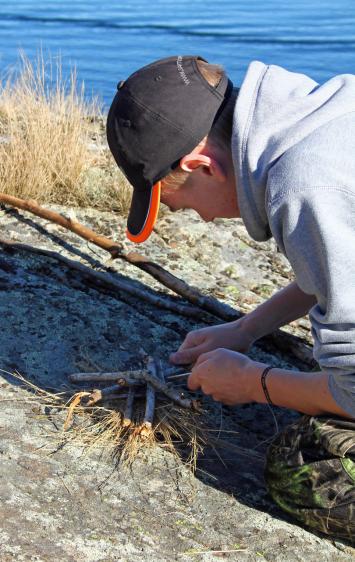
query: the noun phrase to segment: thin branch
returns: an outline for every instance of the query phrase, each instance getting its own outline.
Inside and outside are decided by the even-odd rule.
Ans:
[[[55,223],[89,241],[113,254],[121,252],[122,246],[113,242],[109,239],[96,233],[89,228],[74,220],[56,212],[43,208],[34,200],[25,200],[9,195],[0,192],[0,202],[13,207],[18,208],[31,213],[39,217]]]
[[[4,193],[0,193],[0,202],[26,211],[55,223],[73,232],[84,239],[107,251],[111,254],[112,259],[121,259],[145,271],[165,286],[181,296],[190,302],[218,317],[228,320],[234,320],[239,313],[230,307],[227,306],[212,297],[202,295],[201,293],[157,264],[147,259],[146,257],[135,252],[124,254],[122,245],[114,242],[108,238],[100,235],[72,218],[67,218],[63,215],[42,207],[34,200],[24,200]]]
[[[190,365],[186,364],[179,367],[179,366],[168,367],[164,369],[164,372],[162,372],[162,376],[164,380],[169,378],[170,376],[174,376],[180,374],[184,374],[187,370],[191,369],[193,365],[191,363]]]
[[[181,296],[188,301],[220,319],[226,322],[241,318],[244,314],[210,296],[203,295],[198,291],[157,264],[137,253],[131,252],[126,255],[123,251],[123,246],[103,236],[97,234],[77,221],[67,218],[60,214],[43,208],[34,200],[23,200],[0,192],[0,202],[30,212],[35,215],[55,223],[75,233],[83,238],[108,251],[113,259],[121,259],[145,271],[165,286]],[[312,348],[306,344],[301,338],[277,329],[271,334],[260,339],[257,343],[271,345],[282,351],[290,352],[304,363],[312,367],[316,364],[312,354]]]
[[[199,320],[203,320],[203,313],[199,309],[186,305],[174,302],[154,294],[147,290],[136,287],[130,282],[115,278],[107,273],[94,270],[76,261],[70,259],[54,251],[38,248],[22,243],[15,243],[4,239],[0,239],[0,245],[6,248],[21,251],[29,252],[40,255],[43,255],[65,264],[69,268],[79,272],[82,277],[87,281],[89,280],[94,287],[103,288],[114,292],[123,291],[140,300],[147,302],[151,305],[171,311],[182,316]]]
[[[155,390],[161,392],[167,396],[171,400],[181,407],[189,409],[199,410],[199,405],[197,401],[189,398],[185,398],[181,397],[181,393],[177,390],[169,386],[151,373],[147,371],[142,370],[141,377],[147,384],[151,384]]]
[[[128,393],[126,404],[124,411],[123,421],[122,423],[123,427],[128,427],[131,425],[133,416],[133,407],[135,396],[135,391],[134,387],[130,387]]]
[[[153,421],[154,421],[155,403],[156,400],[154,387],[148,383],[146,387],[146,404],[144,418],[140,433],[144,436],[148,435],[152,431]],[[157,370],[155,362],[152,357],[148,357],[147,364],[147,370],[152,376],[157,377]]]
[[[139,376],[142,371],[118,371],[114,372],[97,372],[83,373],[85,372],[70,374],[68,377],[71,382],[81,382],[94,381],[101,382],[116,381],[122,377],[128,380],[130,376],[133,372],[133,376]],[[136,380],[132,381],[132,383],[137,384]]]
[[[170,375],[167,379],[169,382],[173,380],[175,380],[187,378],[191,375],[191,372],[184,372],[186,373],[182,373],[174,375]]]
[[[107,397],[109,395],[116,394],[122,391],[122,386],[117,384],[101,389],[96,389],[91,392],[88,396],[84,396],[82,400],[86,406],[91,406]]]

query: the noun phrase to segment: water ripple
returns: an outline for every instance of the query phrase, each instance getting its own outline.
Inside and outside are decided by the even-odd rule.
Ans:
[[[355,46],[355,36],[342,37],[334,36],[295,36],[289,35],[285,36],[254,34],[246,34],[235,32],[231,32],[212,30],[202,30],[181,26],[165,24],[149,23],[134,23],[109,21],[104,19],[91,19],[63,17],[48,17],[19,14],[8,14],[1,14],[1,20],[17,22],[28,22],[50,24],[72,25],[76,27],[118,29],[131,31],[132,30],[162,31],[166,33],[188,36],[205,37],[217,39],[222,38],[237,43],[246,44],[250,43],[255,44],[322,45],[347,45]]]

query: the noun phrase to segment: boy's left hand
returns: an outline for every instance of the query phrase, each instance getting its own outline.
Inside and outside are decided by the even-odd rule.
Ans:
[[[225,349],[220,348],[200,355],[197,360],[192,370],[187,383],[190,390],[196,390],[200,388],[207,395],[211,395],[214,400],[221,402],[227,405],[232,405],[246,403],[254,401],[253,396],[258,374],[257,364],[246,356],[240,353]]]

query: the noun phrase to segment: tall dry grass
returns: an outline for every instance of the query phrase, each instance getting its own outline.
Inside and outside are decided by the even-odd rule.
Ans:
[[[39,55],[33,65],[22,53],[19,73],[0,84],[0,191],[23,198],[31,198],[43,203],[53,203],[77,206],[91,206],[125,212],[128,207],[131,195],[131,190],[128,183],[117,168],[105,142],[104,121],[100,106],[96,100],[87,101],[84,96],[84,88],[78,86],[74,71],[68,80],[63,79],[60,60],[44,60],[43,55]]]

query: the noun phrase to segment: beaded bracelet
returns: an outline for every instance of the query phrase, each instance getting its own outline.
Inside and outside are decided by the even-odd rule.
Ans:
[[[268,390],[266,386],[266,382],[265,381],[266,377],[269,372],[273,367],[271,366],[267,366],[264,370],[261,375],[261,384],[266,398],[268,403],[270,406],[274,406],[274,405],[270,397]]]

